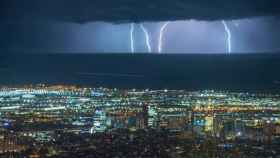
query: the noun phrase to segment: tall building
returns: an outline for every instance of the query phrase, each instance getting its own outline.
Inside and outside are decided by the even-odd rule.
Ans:
[[[205,119],[205,132],[209,132],[209,133],[213,134],[214,130],[214,117],[212,116],[206,116]]]
[[[238,119],[236,120],[235,121],[235,132],[237,133],[235,133],[237,137],[243,137],[245,134],[245,124],[242,120]]]
[[[107,128],[107,123],[106,114],[103,110],[99,109],[97,109],[94,114],[93,119],[93,126],[90,131],[90,133],[104,132]]]
[[[235,127],[235,121],[233,120],[227,120],[223,122],[223,130],[222,132],[224,139],[231,139],[235,138],[236,134]]]
[[[148,105],[146,102],[143,106],[142,115],[141,119],[142,121],[142,128],[144,128],[144,129],[148,127],[148,116],[149,118],[148,111]]]
[[[156,108],[157,107],[149,106],[148,107],[148,127],[155,128],[158,126],[158,112]]]

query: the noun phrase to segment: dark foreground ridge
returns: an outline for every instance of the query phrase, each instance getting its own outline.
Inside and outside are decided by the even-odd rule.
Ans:
[[[0,82],[1,85],[36,84],[36,83],[59,84],[71,84],[96,87],[100,86],[122,88],[151,88],[155,89],[159,88],[184,89],[188,89],[192,90],[199,89],[214,89],[237,90],[258,90],[277,91],[280,87],[280,75],[279,71],[280,63],[280,56],[278,53],[272,54],[258,54],[206,55],[184,55],[180,54],[171,55],[164,54],[160,55],[156,54],[77,54],[24,54],[2,55],[1,59],[0,70],[1,75]]]

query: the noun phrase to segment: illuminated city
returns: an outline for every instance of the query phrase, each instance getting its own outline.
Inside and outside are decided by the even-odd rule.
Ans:
[[[1,143],[0,154],[6,156],[15,156],[23,155],[31,157],[60,157],[93,155],[97,157],[112,157],[116,156],[127,157],[133,157],[137,155],[144,157],[181,157],[188,156],[192,157],[206,156],[211,157],[225,155],[231,157],[241,155],[245,157],[256,156],[260,154],[273,157],[279,155],[280,117],[280,95],[276,94],[216,91],[212,90],[192,91],[179,90],[121,89],[95,88],[58,85],[48,85],[40,84],[15,87],[1,87],[0,94],[1,130]],[[120,146],[128,149],[119,150]],[[126,152],[133,149],[132,153]]]
[[[280,11],[280,0],[100,0],[0,0],[0,153],[0,158],[280,158]]]

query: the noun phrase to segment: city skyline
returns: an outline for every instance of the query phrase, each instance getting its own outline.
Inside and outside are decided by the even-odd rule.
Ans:
[[[0,128],[2,132],[0,152],[4,156],[8,154],[13,155],[31,155],[63,157],[76,156],[80,154],[105,156],[109,154],[110,158],[119,153],[131,157],[130,152],[120,149],[111,151],[109,150],[125,143],[129,143],[126,149],[132,150],[136,153],[142,155],[162,155],[162,149],[170,150],[173,154],[165,153],[167,157],[191,156],[197,156],[201,153],[210,158],[212,154],[222,156],[237,153],[243,156],[250,156],[259,154],[267,156],[279,155],[278,146],[280,130],[280,94],[202,90],[198,91],[172,90],[165,89],[159,90],[153,90],[81,87],[68,85],[40,85],[28,85],[12,87],[0,87]],[[173,143],[170,147],[161,142],[156,144],[157,150],[151,150],[149,141],[153,143],[163,141]],[[100,147],[105,145],[111,149]],[[70,149],[74,145],[76,149]],[[199,147],[206,145],[207,148]],[[34,146],[30,146],[31,141]],[[97,148],[92,148],[93,144]],[[29,154],[29,150],[34,151]],[[86,146],[83,144],[91,144]],[[243,151],[251,151],[249,153]]]

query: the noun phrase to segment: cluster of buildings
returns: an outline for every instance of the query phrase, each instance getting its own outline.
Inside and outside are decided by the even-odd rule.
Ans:
[[[38,85],[34,86],[10,87],[0,87],[0,145],[0,153],[14,153],[24,151],[36,144],[42,146],[51,143],[56,144],[56,141],[65,135],[70,134],[74,134],[78,136],[94,136],[100,134],[111,134],[121,129],[125,129],[131,132],[136,132],[140,130],[167,131],[175,134],[177,138],[188,139],[204,140],[209,138],[217,140],[220,142],[219,146],[228,146],[227,142],[232,142],[238,140],[254,141],[258,142],[271,143],[279,138],[280,134],[280,94],[274,94],[250,93],[206,90],[202,91],[168,90],[142,90],[132,89],[126,90],[102,88],[84,88],[60,85],[56,86]],[[51,150],[55,153],[59,152]]]

